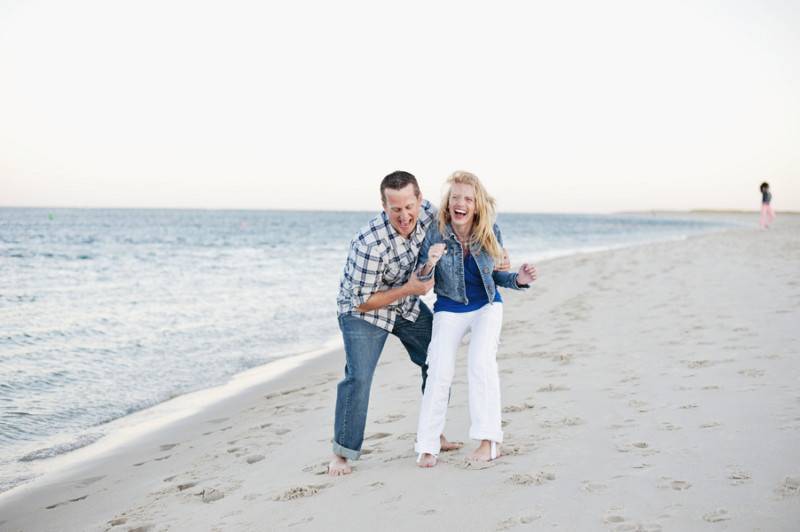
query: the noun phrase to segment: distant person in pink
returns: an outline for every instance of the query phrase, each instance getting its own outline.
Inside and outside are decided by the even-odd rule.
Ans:
[[[775,220],[775,215],[771,206],[771,202],[772,196],[767,182],[763,182],[760,186],[760,190],[762,194],[762,199],[760,219],[760,227],[764,229],[768,229],[770,224]]]

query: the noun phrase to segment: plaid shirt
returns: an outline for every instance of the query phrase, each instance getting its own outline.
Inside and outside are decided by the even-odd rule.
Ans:
[[[353,238],[341,280],[337,299],[338,315],[353,315],[390,332],[398,315],[409,321],[416,321],[419,314],[419,297],[412,295],[396,300],[389,305],[369,312],[359,312],[356,308],[368,300],[374,293],[401,286],[407,282],[416,268],[418,254],[428,228],[436,219],[436,209],[427,200],[423,200],[415,229],[407,239],[402,236],[394,229],[384,211],[374,218]]]

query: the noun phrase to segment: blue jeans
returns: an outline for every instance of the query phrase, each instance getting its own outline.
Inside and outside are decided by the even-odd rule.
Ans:
[[[346,358],[345,377],[338,385],[337,392],[333,446],[333,453],[348,459],[358,459],[361,453],[373,375],[389,332],[358,317],[349,315],[339,316],[339,325],[343,335]],[[412,322],[398,317],[391,332],[399,339],[406,349],[413,363],[421,368],[422,390],[424,392],[427,373],[426,357],[431,337],[432,321],[432,312],[420,301],[420,312],[416,321]]]

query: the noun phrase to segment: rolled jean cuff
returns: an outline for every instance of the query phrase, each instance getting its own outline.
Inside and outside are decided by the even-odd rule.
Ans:
[[[360,458],[361,452],[352,450],[345,447],[339,444],[334,440],[332,440],[333,448],[333,453],[344,458],[352,460],[357,460]]]

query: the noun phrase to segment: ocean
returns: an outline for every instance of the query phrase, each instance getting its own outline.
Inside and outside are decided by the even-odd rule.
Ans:
[[[338,338],[335,298],[350,239],[375,213],[347,212],[0,208],[0,493],[35,477],[34,463],[81,448],[109,435],[108,423],[178,396],[222,384],[241,372],[283,358],[320,349]],[[689,236],[724,229],[731,224],[691,216],[503,214],[498,219],[513,264]]]

